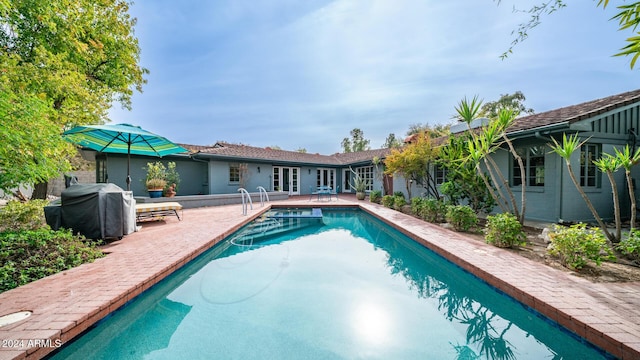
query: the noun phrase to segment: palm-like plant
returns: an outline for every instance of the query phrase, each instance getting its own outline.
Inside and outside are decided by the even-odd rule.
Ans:
[[[526,183],[525,168],[521,158],[506,135],[506,130],[513,122],[518,114],[512,109],[501,109],[497,118],[492,120],[488,125],[483,128],[481,133],[475,133],[471,128],[470,124],[481,112],[482,101],[475,97],[470,101],[465,98],[456,106],[456,112],[461,120],[468,124],[471,137],[468,143],[469,160],[473,162],[479,175],[481,176],[491,195],[503,211],[513,213],[518,219],[523,224],[526,205],[526,194],[525,189]],[[508,146],[509,150],[520,166],[521,176],[523,180],[521,184],[522,192],[521,204],[519,209],[507,180],[498,166],[490,155],[499,149],[505,142]],[[484,164],[489,178],[482,170],[480,164],[481,160]],[[502,186],[493,187],[489,181],[490,177],[492,184],[501,184]]]
[[[631,176],[631,168],[639,162],[640,162],[640,148],[636,149],[635,153],[631,156],[631,151],[628,145],[621,151],[615,148],[616,157],[618,158],[620,166],[625,169],[625,175],[627,183],[631,204],[631,211],[630,228],[632,231],[635,227],[636,215],[636,204],[635,193]]]
[[[568,137],[564,133],[561,145],[552,137],[553,144],[550,144],[551,149],[562,158],[564,159],[571,179],[589,209],[596,220],[598,224],[610,243],[616,240],[614,236],[609,231],[590,200],[578,182],[573,171],[570,160],[573,153],[583,145],[588,139],[581,142],[578,134],[574,134]]]

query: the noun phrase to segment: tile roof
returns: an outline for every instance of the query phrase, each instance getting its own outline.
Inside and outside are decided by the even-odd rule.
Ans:
[[[599,99],[540,113],[517,118],[510,127],[508,132],[510,133],[564,123],[566,122],[570,124],[582,120],[587,119],[618,108],[638,102],[640,102],[640,89],[631,91]]]
[[[258,160],[280,163],[310,164],[332,166],[341,166],[362,163],[370,161],[375,157],[384,158],[391,153],[391,149],[379,149],[347,153],[337,153],[330,155],[313,154],[294,151],[255,147],[247,145],[221,142],[211,146],[206,146],[183,144],[178,144],[189,150],[192,154],[240,160]],[[582,120],[591,118],[603,113],[638,102],[640,102],[640,89],[636,90],[540,113],[517,118],[509,129],[508,133],[512,133],[566,123],[570,124]],[[449,136],[434,139],[436,144],[444,143]],[[404,142],[409,142],[414,139],[416,135],[408,137]]]
[[[275,162],[312,164],[332,166],[346,165],[369,161],[376,157],[384,158],[390,151],[390,149],[379,149],[348,153],[338,153],[331,155],[323,155],[306,153],[268,148],[254,147],[248,145],[219,142],[213,146],[203,147],[183,145],[190,150],[198,150],[193,153],[208,156],[233,159],[264,160]]]
[[[640,89],[631,91],[607,97],[561,108],[540,113],[519,117],[513,123],[508,129],[507,134],[511,134],[522,131],[531,130],[554,125],[559,125],[564,123],[571,124],[583,120],[591,118],[609,111],[635,103],[640,102]],[[441,144],[445,142],[449,135],[434,139],[436,144]],[[410,143],[414,141],[418,134],[414,134],[404,139],[405,143]]]

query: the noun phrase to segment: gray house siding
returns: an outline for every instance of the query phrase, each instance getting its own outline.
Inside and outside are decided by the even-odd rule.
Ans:
[[[560,214],[559,205],[561,201],[559,189],[561,185],[562,178],[560,175],[561,170],[559,161],[559,156],[551,152],[551,148],[546,143],[536,139],[527,140],[514,142],[514,147],[519,148],[528,148],[532,146],[545,146],[544,165],[544,186],[533,186],[527,182],[525,185],[525,198],[526,204],[525,213],[525,217],[530,220],[541,221],[549,221],[556,222]],[[496,153],[493,158],[500,164],[500,169],[508,182],[518,207],[521,207],[522,193],[522,187],[513,183],[514,174],[514,160],[510,152],[505,149]],[[493,211],[499,211],[498,207]]]
[[[130,161],[131,190],[135,196],[148,196],[145,183],[146,177],[146,163],[160,161],[166,166],[168,162],[172,161],[176,163],[176,168],[181,178],[178,190],[178,195],[194,195],[207,193],[207,163],[196,162],[185,156],[168,156],[163,158],[139,156],[131,156]],[[126,190],[127,160],[127,156],[118,154],[104,154],[102,157],[98,156],[96,161],[106,160],[106,166],[107,182],[113,183]]]
[[[246,173],[243,174],[243,182],[230,182],[230,168],[232,164],[240,164],[242,162],[228,161],[221,161],[211,160],[209,163],[209,184],[210,194],[221,194],[236,193],[240,187],[244,187],[249,192],[257,192],[257,186],[263,186],[267,191],[271,191],[271,177],[272,169],[271,165],[263,163],[242,163],[246,165]]]

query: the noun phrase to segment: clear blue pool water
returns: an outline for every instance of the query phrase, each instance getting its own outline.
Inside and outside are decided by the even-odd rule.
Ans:
[[[251,224],[131,302],[56,354],[53,359],[534,359],[595,359],[605,356],[486,284],[365,213],[358,211],[338,211],[323,209],[323,220],[282,219],[281,231],[265,231],[263,235],[256,229],[263,225]]]

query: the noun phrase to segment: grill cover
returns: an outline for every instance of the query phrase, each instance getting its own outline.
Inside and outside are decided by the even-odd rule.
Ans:
[[[135,211],[135,200],[131,191],[126,191],[114,184],[109,183],[105,184],[81,184],[73,185],[61,192],[61,206],[59,223],[60,227],[69,228],[75,233],[79,233],[90,239],[120,238],[135,231],[136,222]]]

